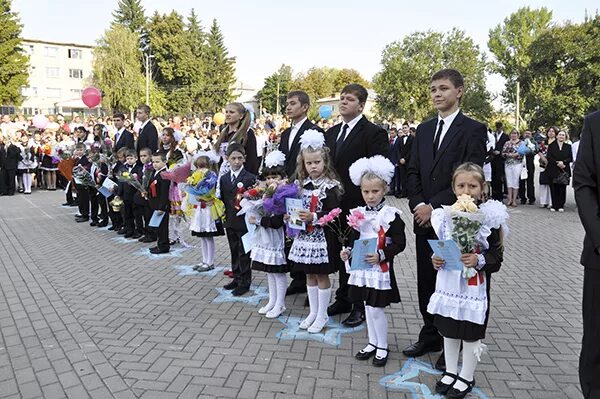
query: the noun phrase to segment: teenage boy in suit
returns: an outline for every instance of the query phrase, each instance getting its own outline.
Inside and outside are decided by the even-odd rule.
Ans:
[[[169,210],[170,206],[169,197],[169,193],[170,181],[162,178],[161,173],[167,170],[166,157],[166,153],[155,152],[152,156],[153,167],[155,171],[149,183],[148,201],[150,207],[153,211],[163,215],[162,219],[157,229],[157,246],[149,249],[150,253],[155,254],[167,253],[170,251],[169,238]]]
[[[332,127],[325,132],[326,145],[330,149],[334,168],[338,174],[344,190],[340,206],[342,213],[347,214],[350,209],[365,205],[360,188],[352,183],[349,174],[349,168],[357,160],[364,157],[371,157],[375,155],[381,155],[387,157],[389,152],[389,142],[386,130],[370,122],[363,114],[368,95],[367,89],[358,84],[349,84],[343,88],[340,96],[339,111],[342,118],[342,122]],[[328,316],[350,312],[350,315],[341,323],[350,327],[356,327],[365,321],[364,302],[352,303],[348,296],[348,281],[349,275],[346,271],[344,263],[337,256],[337,267],[339,271],[339,287],[336,293],[336,300],[328,309]],[[341,244],[332,251],[338,254],[341,250]],[[345,218],[342,218],[341,222],[345,224]]]
[[[402,129],[402,136],[398,138],[397,142],[398,154],[398,174],[399,186],[398,184],[399,191],[397,191],[397,197],[402,198],[408,196],[408,187],[407,183],[408,179],[408,166],[410,161],[410,157],[413,139],[414,139],[413,135],[407,122],[404,122]]]
[[[230,248],[233,277],[232,281],[223,287],[228,290],[233,290],[232,295],[239,296],[249,291],[251,280],[250,256],[244,249],[241,237],[247,233],[247,229],[244,216],[238,216],[239,206],[239,202],[238,194],[242,189],[246,190],[254,185],[256,180],[256,176],[248,171],[243,167],[246,153],[243,145],[233,143],[228,146],[226,154],[228,160],[231,167],[230,172],[223,175],[220,179],[220,194],[225,206],[226,218],[223,224],[226,230],[226,234]]]
[[[124,126],[125,122],[125,115],[121,113],[116,113],[113,117],[114,126],[117,130],[114,139],[114,143],[113,152],[117,152],[120,148],[135,149],[135,140],[132,132],[128,131]]]
[[[142,104],[144,105],[140,105],[136,111],[136,117],[142,124],[139,131],[137,142],[137,152],[139,158],[139,153],[142,148],[149,148],[153,153],[158,150],[158,133],[156,128],[150,119],[150,114],[151,110],[148,105]]]
[[[141,212],[134,212],[134,197],[137,191],[133,186],[125,182],[120,182],[118,195],[121,196],[124,203],[122,215],[124,224],[125,232],[124,237],[138,239],[142,236],[143,228],[143,217]],[[127,150],[126,157],[126,161],[119,172],[120,174],[127,173],[139,181],[141,178],[143,170],[143,166],[138,160],[135,150]]]
[[[88,221],[90,208],[90,198],[89,187],[85,185],[76,184],[77,196],[77,202],[79,211],[79,215],[74,219],[79,223]],[[79,143],[75,145],[74,155],[76,160],[75,166],[80,166],[89,172],[92,164],[88,159],[85,153],[86,147],[84,143]]]
[[[431,261],[432,251],[427,240],[438,239],[430,223],[431,211],[444,205],[452,205],[456,200],[452,187],[452,178],[455,168],[465,162],[472,162],[482,166],[486,155],[487,132],[485,125],[464,115],[459,108],[464,92],[464,79],[458,71],[451,69],[443,69],[434,74],[431,80],[430,91],[433,104],[438,112],[437,116],[419,125],[412,145],[412,151],[408,170],[409,206],[414,216],[414,232],[416,236],[417,276],[419,305],[424,324],[419,335],[418,341],[402,350],[406,356],[415,357],[442,349],[442,338],[433,324],[433,316],[427,312],[428,301],[435,290],[436,272]],[[436,368],[445,370],[445,360],[442,353],[436,364]]]

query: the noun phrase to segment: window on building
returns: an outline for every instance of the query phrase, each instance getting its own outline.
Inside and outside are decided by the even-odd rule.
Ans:
[[[48,99],[49,98],[60,98],[61,96],[61,89],[59,88],[47,88],[46,90]]]
[[[81,59],[82,57],[82,51],[78,49],[69,49],[68,52],[68,57],[74,59]]]
[[[60,69],[57,67],[48,67],[47,66],[46,71],[47,78],[58,78],[60,73]]]
[[[37,87],[25,87],[21,89],[21,95],[27,97],[32,97],[37,96]]]
[[[15,107],[9,106],[3,106],[1,107],[0,108],[0,114],[5,115],[12,115],[16,113],[15,111]]]
[[[58,47],[54,47],[46,46],[45,49],[45,53],[46,57],[56,57],[58,53]]]
[[[31,107],[24,107],[23,110],[23,114],[28,115],[33,115],[35,109]]]
[[[70,68],[69,73],[70,78],[82,79],[83,77],[83,71],[80,69],[71,69]]]

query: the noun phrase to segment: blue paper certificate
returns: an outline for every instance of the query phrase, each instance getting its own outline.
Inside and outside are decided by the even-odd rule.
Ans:
[[[366,255],[371,254],[377,253],[377,238],[372,238],[368,239],[360,239],[355,241],[353,246],[351,262],[350,267],[351,271],[358,270],[368,270],[374,266],[368,263],[367,263],[365,259]]]
[[[302,199],[286,198],[286,212],[290,217],[287,223],[288,223],[289,228],[299,230],[305,230],[306,226],[304,222],[300,219],[299,215],[299,211],[304,210],[303,203]]]
[[[155,210],[150,220],[148,225],[149,227],[158,228],[164,216],[165,212],[161,211]]]
[[[455,241],[451,240],[427,240],[432,249],[435,255],[440,258],[444,259],[445,263],[443,268],[447,270],[455,270],[462,271],[464,266],[460,259],[461,257],[461,252],[457,245]]]

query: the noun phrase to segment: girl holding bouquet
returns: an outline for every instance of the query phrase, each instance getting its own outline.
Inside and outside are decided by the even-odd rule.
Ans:
[[[216,193],[217,177],[216,168],[219,158],[215,153],[209,152],[199,152],[193,160],[194,165],[196,169],[187,180],[185,190],[189,196],[193,196],[199,204],[193,205],[194,209],[190,225],[191,235],[200,237],[202,256],[202,262],[194,266],[194,270],[199,272],[208,271],[214,269],[215,246],[213,237],[225,235],[222,223],[222,218],[225,212],[223,203],[220,199],[216,198]],[[188,200],[188,205],[193,201]]]
[[[444,353],[446,364],[446,369],[441,380],[436,383],[435,391],[449,398],[464,398],[475,386],[474,374],[477,362],[486,347],[481,341],[485,336],[488,321],[491,274],[499,270],[503,259],[503,238],[508,232],[506,224],[508,217],[506,206],[498,201],[492,200],[482,203],[485,182],[484,171],[475,163],[466,163],[459,166],[454,173],[452,183],[454,192],[459,200],[451,207],[447,206],[433,210],[431,222],[439,240],[455,240],[461,251],[461,266],[453,267],[447,266],[441,257],[432,256],[433,267],[437,270],[436,289],[430,300],[427,311],[434,315],[434,324],[444,339]],[[463,345],[463,360],[460,375],[458,371],[458,363],[461,341]]]
[[[311,129],[304,132],[300,140],[300,152],[296,174],[298,176],[304,210],[299,211],[299,218],[305,225],[305,229],[300,231],[294,239],[288,256],[294,270],[304,272],[307,276],[307,290],[310,310],[309,314],[300,324],[300,329],[307,329],[309,333],[318,333],[324,328],[328,321],[327,309],[331,294],[331,283],[328,275],[336,272],[335,254],[327,249],[334,247],[336,238],[332,232],[315,223],[318,219],[339,206],[343,189],[333,168],[329,150],[325,145],[325,140],[323,134],[315,130]],[[284,218],[289,221],[289,214]]]
[[[46,134],[42,140],[42,145],[40,148],[41,154],[41,164],[40,169],[44,171],[45,182],[47,190],[52,191],[56,190],[56,173],[58,169],[58,163],[61,159],[57,156],[56,147],[57,144],[53,138],[54,133],[50,132]]]
[[[33,179],[37,167],[36,150],[26,131],[22,130],[17,133],[20,133],[20,145],[21,159],[17,166],[17,175],[19,186],[19,193],[31,194],[31,191]]]
[[[285,155],[280,151],[273,151],[265,158],[265,166],[262,172],[266,184],[266,188],[262,201],[262,217],[252,214],[248,215],[248,222],[257,226],[255,232],[255,236],[250,256],[252,269],[268,273],[267,277],[269,293],[269,302],[258,310],[258,314],[265,314],[267,318],[278,318],[285,310],[285,297],[287,286],[287,274],[290,270],[286,260],[284,228],[285,198],[297,198],[298,188],[293,184],[286,184],[285,179],[286,175],[284,167]]]
[[[400,296],[393,269],[393,257],[403,251],[406,245],[405,226],[400,216],[402,211],[386,204],[385,195],[394,175],[395,167],[387,158],[377,155],[370,158],[362,158],[350,165],[349,174],[352,182],[360,188],[366,206],[352,209],[348,218],[348,224],[359,233],[359,239],[377,239],[377,251],[366,255],[364,261],[372,267],[368,269],[351,270],[348,264],[352,252],[348,249],[341,250],[341,258],[346,264],[349,275],[349,295],[354,303],[364,301],[369,341],[367,345],[354,356],[359,360],[367,360],[374,356],[373,365],[382,368],[387,362],[389,352],[387,334],[387,319],[383,309],[393,303],[400,303]]]

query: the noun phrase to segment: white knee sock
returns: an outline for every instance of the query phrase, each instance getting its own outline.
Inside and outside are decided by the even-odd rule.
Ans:
[[[215,251],[215,247],[214,238],[212,237],[205,237],[204,240],[206,247],[206,256],[204,259],[206,264],[211,265],[215,264],[214,263]]]
[[[285,307],[285,296],[287,288],[287,273],[272,273],[275,279],[276,285],[276,299],[275,308],[281,308]]]
[[[468,381],[473,381],[474,377],[474,374],[478,360],[483,352],[485,351],[486,346],[481,343],[481,339],[474,342],[463,341],[463,359],[460,377]],[[461,391],[467,390],[467,385],[461,381],[457,381],[454,385],[455,388]]]
[[[318,312],[317,317],[320,319],[327,319],[328,317],[327,313],[327,309],[329,305],[331,293],[331,288],[324,289],[318,289]]]
[[[378,347],[377,335],[375,331],[375,325],[373,320],[371,310],[374,309],[366,304],[365,309],[366,320],[367,324],[368,342],[367,347],[363,348],[363,352],[370,352],[376,349],[377,345]]]
[[[369,306],[372,320],[375,328],[375,332],[377,339],[377,347],[379,348],[377,351],[376,356],[382,358],[387,356],[388,343],[387,340],[387,333],[388,327],[387,318],[384,311],[384,308],[374,307]]]
[[[205,237],[201,237],[200,240],[200,247],[202,258],[202,263],[206,263],[206,239]]]
[[[31,192],[32,178],[32,174],[28,173],[24,173],[22,177],[24,191],[25,193],[29,193]]]
[[[317,316],[319,305],[319,290],[318,286],[307,286],[307,291],[309,302],[309,315],[304,319],[300,325],[300,328],[306,329],[310,327],[316,318]]]
[[[458,364],[460,349],[461,339],[453,339],[444,337],[444,356],[446,364],[446,371],[453,374],[457,375],[458,371]],[[448,376],[444,376],[441,381],[445,384],[451,384],[454,379]]]
[[[270,310],[275,306],[276,300],[276,285],[275,276],[271,273],[267,273],[267,277],[269,296],[269,300],[267,304],[262,308],[261,309],[261,313],[263,312],[265,313]]]

